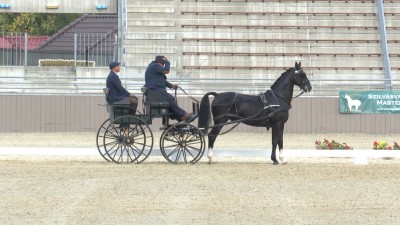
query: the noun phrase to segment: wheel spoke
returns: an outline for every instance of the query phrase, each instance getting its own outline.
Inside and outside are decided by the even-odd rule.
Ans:
[[[112,146],[108,151],[106,149],[106,153],[107,151],[109,155],[110,155],[116,151],[117,151],[119,147],[119,143],[114,143],[116,144]],[[111,149],[112,151],[115,146],[116,146],[118,145],[117,149],[110,153]]]
[[[124,149],[125,148],[121,147],[120,155],[119,156],[117,162],[120,162],[120,160],[122,157],[123,151],[124,153]]]
[[[139,148],[134,145],[132,146],[135,148],[131,148],[139,154],[143,151],[139,149]]]
[[[186,163],[187,165],[187,157],[186,153],[185,148],[182,148],[182,152],[185,164]]]
[[[181,153],[180,149],[178,149],[177,156],[175,159],[175,164],[177,164],[179,160]]]
[[[172,148],[178,146],[179,146],[179,144],[175,144],[175,145],[164,146],[164,148]]]
[[[191,140],[193,141],[188,141],[185,143],[193,145],[197,144],[201,144],[202,142],[199,140]]]
[[[138,156],[137,157],[134,150],[130,145],[129,147],[132,151],[133,156],[134,154],[134,158],[133,160],[130,154],[129,153],[129,149],[128,151],[128,155],[130,159],[130,161],[134,161]]]
[[[109,154],[111,158],[114,159],[115,159],[116,156],[120,147],[120,144],[118,144],[118,147],[112,152],[113,156],[111,157],[111,154]]]
[[[179,152],[179,147],[178,145],[175,149],[170,152],[170,154],[166,155],[170,158],[173,154],[176,154],[174,153],[178,150]]]
[[[196,158],[188,148],[185,148],[186,151],[184,152],[187,152],[194,158],[192,159]]]

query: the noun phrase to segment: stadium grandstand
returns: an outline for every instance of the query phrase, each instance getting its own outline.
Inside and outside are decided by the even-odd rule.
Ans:
[[[134,93],[140,95],[140,88],[144,82],[144,70],[156,55],[165,55],[171,62],[172,69],[168,78],[182,87],[190,94],[198,97],[209,91],[232,91],[249,94],[257,94],[268,89],[284,70],[300,61],[313,87],[306,97],[338,97],[340,90],[399,90],[400,83],[400,0],[381,1],[367,0],[224,0],[109,0],[103,7],[110,5],[105,11],[97,7],[98,0],[85,1],[86,14],[33,49],[16,49],[5,44],[0,45],[0,94],[94,96],[103,99],[102,89],[105,85],[105,77],[108,73],[107,62],[120,59],[124,67],[121,78],[125,86]],[[12,6],[15,0],[10,0],[11,7],[0,12],[38,12],[38,9],[27,10]],[[47,9],[42,12],[59,13],[70,13],[71,9],[63,11],[66,7],[61,4],[58,8]],[[330,124],[320,125],[316,122],[307,132],[319,132]],[[338,98],[326,104],[335,105],[328,110],[337,113]],[[303,132],[295,124],[289,132]],[[16,57],[18,64],[9,64],[11,57]],[[333,129],[332,131],[349,132],[354,130]],[[3,33],[0,41],[11,35]],[[387,132],[383,126],[378,132]],[[355,132],[366,128],[358,127]],[[306,112],[305,107],[298,112]],[[321,102],[311,102],[315,105]]]
[[[137,0],[125,2],[122,32],[124,39],[119,39],[125,52],[122,58],[126,73],[126,85],[139,92],[145,68],[155,55],[163,54],[171,60],[173,67],[170,79],[174,79],[182,84],[193,94],[201,94],[211,90],[230,91],[239,91],[247,93],[258,93],[271,85],[277,77],[287,68],[293,66],[295,61],[300,61],[312,82],[313,88],[312,96],[336,96],[339,89],[395,89],[399,87],[400,53],[400,25],[395,22],[400,20],[400,1],[383,1],[384,36],[382,32],[377,1],[353,0],[299,0],[295,1],[275,0],[166,0],[151,1]],[[37,53],[50,47],[71,53],[67,56],[58,56],[62,59],[74,60],[74,40],[72,32],[77,32],[79,44],[88,40],[89,50],[96,46],[96,53],[78,50],[78,60],[88,60],[94,62],[95,67],[106,67],[107,62],[117,57],[116,40],[118,22],[107,16],[89,16],[85,15],[62,30],[27,56],[30,65],[38,66],[40,57]],[[72,90],[64,89],[68,93],[97,93],[88,86],[103,82],[96,80],[85,80],[85,82],[76,82]],[[102,42],[106,38],[99,37],[93,42],[100,33],[112,38]],[[3,61],[6,53],[10,54],[13,50],[3,48]],[[387,54],[382,45],[382,38],[386,39]],[[25,68],[27,74],[39,69]],[[108,48],[104,50],[98,48],[100,42]],[[60,71],[60,69],[52,69],[46,68],[46,71]],[[72,34],[64,34],[63,39],[59,38],[63,32]],[[18,53],[7,58],[18,57]],[[68,69],[72,74],[74,69]],[[92,73],[98,73],[93,68]],[[85,20],[91,22],[83,24]],[[45,58],[50,56],[41,55]]]

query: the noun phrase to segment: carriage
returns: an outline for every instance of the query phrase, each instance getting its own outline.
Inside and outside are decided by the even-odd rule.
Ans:
[[[172,114],[169,110],[169,104],[161,93],[142,87],[143,99],[142,103],[144,111],[142,114],[137,109],[134,115],[128,101],[124,101],[111,104],[107,104],[107,110],[109,114],[109,118],[103,122],[98,130],[96,141],[98,151],[103,158],[108,161],[118,163],[141,163],[146,160],[153,150],[154,144],[154,136],[150,126],[155,118],[162,119],[162,125],[159,129],[163,131],[159,141],[159,147],[163,157],[169,162],[174,164],[187,163],[193,164],[199,161],[203,155],[205,150],[205,140],[203,132],[199,128],[189,123],[192,121],[183,121],[170,124]],[[193,100],[192,104],[194,113],[198,112],[199,103]],[[104,93],[107,94],[108,88],[103,88]]]
[[[294,67],[288,69],[272,84],[271,89],[257,95],[247,95],[234,92],[217,93],[213,92],[206,93],[202,98],[200,106],[198,101],[188,95],[193,100],[193,111],[199,115],[199,127],[192,125],[189,121],[169,124],[170,117],[169,104],[161,93],[150,90],[142,90],[144,101],[143,105],[144,113],[132,115],[128,102],[109,105],[109,118],[100,127],[97,133],[97,148],[104,159],[118,163],[141,163],[149,156],[153,148],[154,141],[153,134],[149,126],[155,118],[162,118],[162,133],[159,144],[160,150],[165,159],[173,164],[186,163],[194,164],[199,161],[205,152],[205,136],[208,136],[208,157],[210,163],[212,158],[214,143],[224,125],[237,124],[226,132],[228,132],[241,122],[250,126],[272,128],[272,144],[271,159],[274,165],[279,164],[276,154],[277,145],[279,149],[279,159],[282,163],[286,164],[283,158],[283,136],[284,126],[288,119],[292,99],[298,97],[305,92],[311,91],[311,84],[302,68],[300,63],[296,62]],[[293,89],[295,85],[301,88],[302,92],[293,98]],[[208,96],[215,96],[211,105]],[[212,117],[214,123],[210,127]]]

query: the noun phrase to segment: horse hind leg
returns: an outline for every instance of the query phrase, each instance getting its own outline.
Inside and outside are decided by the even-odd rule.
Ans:
[[[220,119],[222,120],[215,121],[215,125],[214,126],[211,130],[211,131],[208,135],[208,153],[207,157],[209,160],[209,164],[211,164],[212,160],[214,154],[213,153],[214,144],[216,140],[216,139],[220,132],[223,126],[224,125],[218,125],[224,123],[225,123],[229,120],[227,119]]]

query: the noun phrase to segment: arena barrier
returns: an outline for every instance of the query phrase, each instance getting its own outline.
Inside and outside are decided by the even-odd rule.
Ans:
[[[73,160],[74,159],[78,160],[95,159],[97,158],[101,161],[103,161],[96,148],[53,148],[21,147],[0,147],[0,159],[8,156],[12,157],[14,156],[19,159],[23,159],[25,155],[28,160],[33,158],[38,160],[50,158],[54,156],[65,156],[69,159]],[[387,159],[392,158],[400,158],[400,150],[309,150],[287,149],[283,152],[285,159],[292,158],[353,158],[355,164],[367,164],[369,158],[383,158]],[[213,159],[214,160],[219,157],[241,157],[245,158],[252,157],[260,157],[269,159],[271,154],[271,150],[251,149],[253,150],[229,150],[215,149]],[[159,149],[153,149],[150,157],[158,156],[162,156],[162,155]],[[206,160],[207,149],[202,159]],[[280,154],[278,150],[276,154]]]

